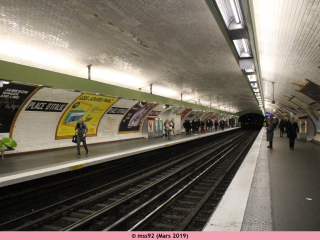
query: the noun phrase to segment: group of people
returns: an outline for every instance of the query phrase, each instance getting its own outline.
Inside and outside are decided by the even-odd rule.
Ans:
[[[222,130],[224,130],[225,121],[223,120],[220,121],[220,125],[216,119],[214,122],[210,119],[205,120],[207,121],[202,121],[199,119],[195,120],[194,118],[190,123],[190,120],[185,120],[183,124],[183,126],[187,135],[191,135],[192,134],[197,135],[197,134],[200,130],[201,134],[205,134],[206,130],[208,131],[212,131],[213,130],[213,126],[215,127],[215,131],[217,131],[219,124]]]
[[[289,121],[281,119],[280,123],[279,124],[280,133],[280,137],[283,137],[284,133],[286,133],[288,138],[289,138],[289,146],[291,150],[294,150],[295,138],[297,138],[297,135],[299,132],[298,124],[295,122],[293,117],[291,117]],[[268,148],[273,148],[273,138],[275,126],[270,121],[266,124],[268,124],[267,129],[267,141],[269,141],[269,145]]]
[[[217,120],[215,120],[214,124],[213,122],[210,118],[206,121],[200,121],[200,119],[195,120],[193,119],[191,123],[188,119],[184,122],[183,127],[185,128],[186,132],[187,135],[191,134],[191,130],[194,135],[196,135],[200,128],[201,130],[201,134],[205,134],[205,130],[212,131],[214,125],[216,132],[219,125],[220,125],[221,129],[224,130],[225,121],[221,119],[220,124],[219,124]],[[86,137],[88,130],[87,124],[83,121],[83,117],[79,117],[75,129],[77,140],[77,156],[80,156],[80,146],[81,142],[82,142],[86,152],[87,157],[88,155],[88,150],[86,142]],[[164,123],[165,131],[165,135],[170,141],[174,132],[174,124],[172,120],[168,120],[168,121]]]

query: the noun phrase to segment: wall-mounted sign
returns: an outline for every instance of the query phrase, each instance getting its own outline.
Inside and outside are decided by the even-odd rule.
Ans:
[[[34,111],[53,112],[62,112],[64,109],[68,104],[69,103],[54,102],[42,101],[32,100],[28,105],[25,110],[26,111]]]
[[[149,115],[150,116],[157,116],[162,112],[160,111],[151,111]]]
[[[62,139],[71,138],[75,133],[75,127],[79,117],[83,117],[83,121],[87,123],[88,131],[87,136],[97,136],[97,129],[101,118],[109,108],[111,106],[119,99],[115,98],[88,94],[82,94],[68,107],[62,116],[58,125],[56,133],[56,139]]]
[[[119,127],[119,133],[122,134],[127,133],[140,132],[140,127],[142,122],[150,111],[156,106],[156,104],[143,102],[139,102],[130,109],[126,114],[122,120]]]
[[[281,113],[281,115],[285,116],[289,115],[286,113]]]
[[[4,85],[0,89],[0,135],[2,136],[9,137],[10,128],[13,121],[19,109],[36,88],[37,87],[18,84],[11,83]]]
[[[118,114],[123,115],[127,112],[129,108],[121,108],[117,107],[113,107],[106,113],[109,114]]]

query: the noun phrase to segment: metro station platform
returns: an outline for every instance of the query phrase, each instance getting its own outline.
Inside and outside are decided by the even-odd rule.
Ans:
[[[171,142],[166,137],[154,139],[141,139],[88,146],[89,150],[89,156],[86,157],[84,148],[81,146],[82,157],[76,157],[76,144],[74,148],[49,151],[37,153],[14,156],[6,155],[5,159],[0,160],[0,187],[6,186],[39,178],[70,171],[70,168],[78,166],[86,167],[130,156],[149,151],[174,145],[212,135],[222,133],[219,129],[217,132],[208,132],[202,136],[199,132],[197,135],[187,135],[183,134],[172,136]],[[222,132],[231,131],[239,128],[235,127],[233,128],[227,128]]]
[[[320,147],[313,143],[296,141],[294,150],[289,150],[289,139],[286,137],[280,138],[279,130],[275,131],[274,136],[273,149],[267,148],[268,144],[266,140],[266,131],[263,127],[234,178],[218,206],[203,230],[208,231],[320,231],[320,189],[318,185],[320,181]]]

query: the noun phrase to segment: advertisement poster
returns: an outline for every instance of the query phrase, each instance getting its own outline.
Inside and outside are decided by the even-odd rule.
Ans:
[[[308,114],[312,121],[315,126],[316,130],[319,131],[320,129],[320,119],[317,110],[315,109],[311,106],[304,102],[300,99],[294,96],[288,100],[290,101],[301,108],[302,109]]]
[[[0,87],[0,134],[1,138],[4,137],[9,137],[10,129],[16,114],[27,98],[35,91],[36,87],[32,86],[23,85],[19,84],[10,83],[8,84],[4,84],[3,87]]]
[[[97,132],[97,128],[101,118],[105,113],[118,99],[114,98],[89,94],[82,94],[68,107],[62,116],[58,125],[56,133],[56,139],[62,139],[71,138],[75,133],[75,127],[79,117],[82,116],[84,121],[87,125],[89,130],[86,136],[96,136]]]
[[[143,102],[139,102],[130,109],[126,114],[122,120],[119,127],[119,134],[131,133],[140,132],[140,128],[143,120],[152,109],[158,105],[151,103]]]
[[[154,132],[154,124],[153,126],[154,120],[148,120],[148,132]]]
[[[307,132],[306,123],[306,121],[305,120],[301,120],[300,123],[300,130],[299,128],[300,132],[300,133],[304,133]]]
[[[185,109],[181,114],[181,120],[183,120],[187,114],[188,114],[193,110],[189,109]]]
[[[105,131],[112,131],[116,122],[116,119],[108,119],[106,123]]]

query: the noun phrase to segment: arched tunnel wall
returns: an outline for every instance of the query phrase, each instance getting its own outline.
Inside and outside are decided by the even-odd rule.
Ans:
[[[92,144],[147,137],[147,128],[145,120],[149,117],[163,118],[163,120],[174,119],[177,132],[183,128],[182,124],[184,120],[193,118],[205,120],[209,118],[218,120],[223,118],[227,120],[230,116],[229,115],[212,112],[197,111],[180,107],[170,107],[164,110],[163,105],[159,105],[152,103],[141,103],[138,101],[104,96],[59,89],[43,87],[33,87],[29,93],[19,99],[20,108],[12,112],[12,120],[10,131],[2,129],[0,133],[0,137],[9,136],[15,140],[18,144],[16,150],[8,152],[8,154],[39,151],[44,150],[75,146],[71,139],[75,132],[74,129],[77,116],[81,115],[85,112],[84,119],[87,123],[89,130],[87,137],[87,143]],[[14,94],[7,91],[8,96]],[[14,106],[14,101],[10,103]],[[20,84],[14,84],[15,87]]]

